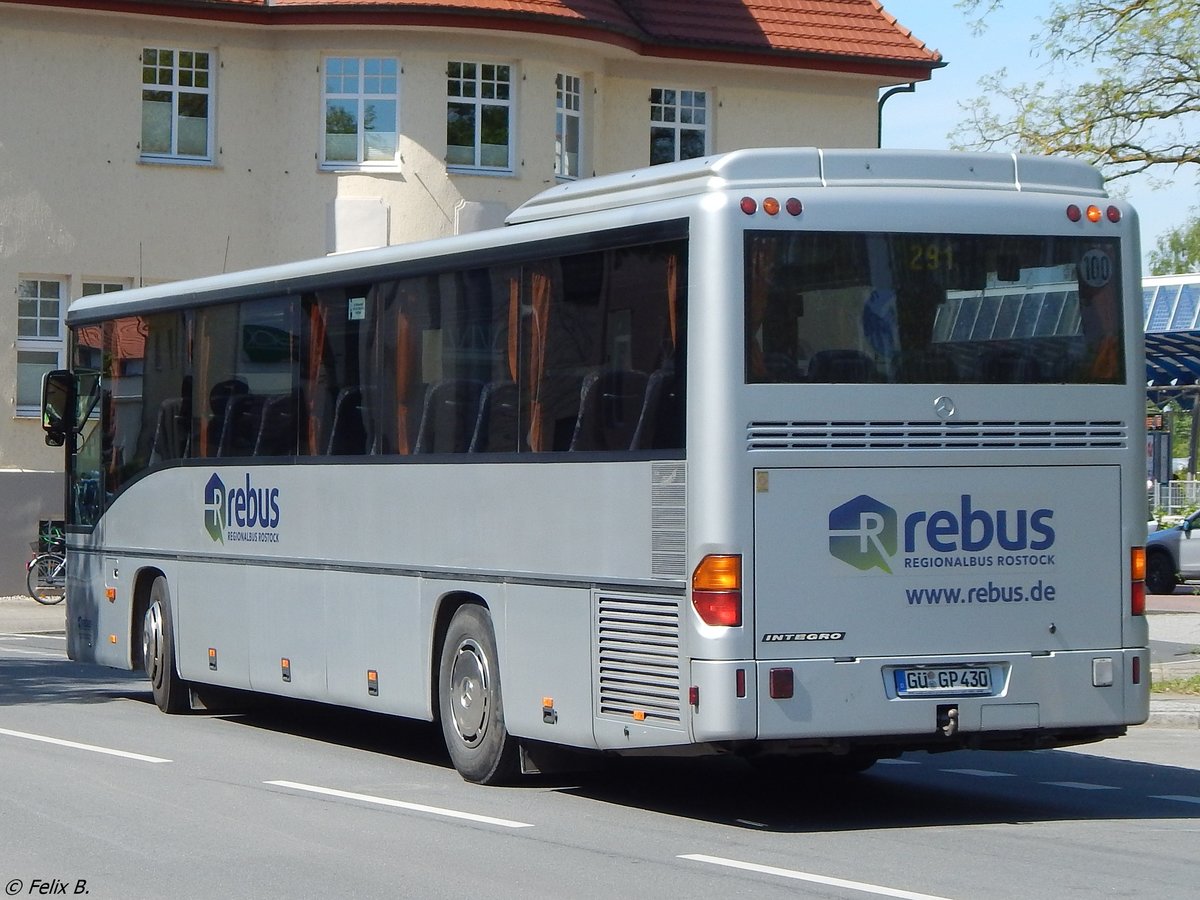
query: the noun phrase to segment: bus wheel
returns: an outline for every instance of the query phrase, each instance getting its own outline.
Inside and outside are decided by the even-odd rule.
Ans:
[[[440,662],[439,681],[440,718],[445,741],[453,764],[464,779],[481,784],[501,783],[515,776],[518,765],[518,744],[506,731],[498,669],[496,643],[490,617],[485,608],[467,604],[456,611],[447,631]]]
[[[1146,588],[1149,593],[1154,595],[1173,594],[1178,582],[1170,556],[1161,550],[1149,552],[1147,560],[1147,569],[1145,579]]]
[[[153,582],[143,625],[143,657],[145,669],[156,705],[164,712],[171,713],[183,712],[190,708],[188,685],[179,676],[176,672],[168,586],[165,576],[157,576]]]

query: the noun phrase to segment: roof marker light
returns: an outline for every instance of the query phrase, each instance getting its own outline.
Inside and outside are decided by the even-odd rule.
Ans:
[[[1086,212],[1087,218],[1089,221],[1094,223],[1099,222],[1102,216],[1101,210],[1096,205],[1089,205]]]
[[[753,215],[757,210],[757,202],[751,197],[742,197],[740,203],[740,207],[743,213],[747,215]]]
[[[774,216],[780,212],[781,206],[779,201],[773,197],[769,197],[764,200],[762,206],[764,211],[769,215]]]

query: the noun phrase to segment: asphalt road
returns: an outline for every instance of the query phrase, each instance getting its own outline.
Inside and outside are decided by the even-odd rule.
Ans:
[[[1129,736],[1074,752],[910,754],[846,781],[781,780],[760,775],[735,760],[623,761],[584,779],[539,779],[514,788],[484,788],[464,783],[450,767],[435,727],[304,704],[272,704],[240,714],[161,715],[140,676],[66,662],[61,635],[0,635],[0,880],[9,896],[53,894],[99,898],[442,897],[582,898],[716,896],[859,898],[866,897],[1029,898],[1107,895],[1189,899],[1196,894],[1196,832],[1200,825],[1200,731],[1137,727]]]

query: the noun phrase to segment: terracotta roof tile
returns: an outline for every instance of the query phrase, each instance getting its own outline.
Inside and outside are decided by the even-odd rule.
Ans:
[[[234,16],[244,21],[267,25],[274,23],[353,24],[383,20],[391,24],[434,25],[456,20],[466,27],[489,28],[490,21],[503,20],[511,30],[520,30],[519,22],[529,22],[530,29],[582,36],[618,35],[617,41],[646,55],[734,61],[749,58],[760,64],[799,65],[855,71],[897,71],[908,77],[927,77],[930,70],[941,65],[941,55],[928,48],[875,0],[15,0],[36,5],[79,5],[173,15]]]
[[[623,4],[646,30],[659,39],[705,44],[740,44],[755,48],[809,53],[845,55],[937,63],[940,57],[915,38],[874,0],[626,0]]]
[[[828,55],[937,65],[941,58],[904,28],[875,0],[272,0],[274,8],[345,8],[468,12],[549,19],[637,32],[647,43],[718,47],[734,50]]]

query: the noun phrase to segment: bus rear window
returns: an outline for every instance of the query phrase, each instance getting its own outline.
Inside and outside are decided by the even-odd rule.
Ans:
[[[745,239],[746,375],[747,383],[840,383],[1117,384],[1125,381],[1118,241],[1104,238],[931,234],[747,232]]]

